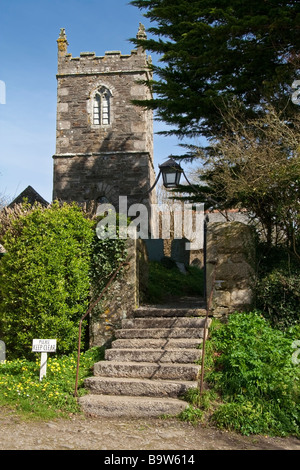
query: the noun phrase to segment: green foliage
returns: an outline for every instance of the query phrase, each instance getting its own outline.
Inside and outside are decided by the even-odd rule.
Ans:
[[[155,79],[149,83],[155,98],[145,103],[151,108],[156,110],[158,118],[171,125],[171,132],[184,137],[189,134],[210,136],[220,132],[224,123],[222,112],[227,104],[234,97],[243,102],[240,116],[252,116],[260,110],[259,106],[265,98],[276,104],[278,108],[290,113],[298,112],[287,98],[299,64],[298,53],[300,47],[298,31],[300,8],[298,2],[273,2],[257,0],[246,2],[239,0],[217,0],[213,3],[209,0],[134,0],[130,3],[146,12],[145,15],[152,23],[148,30],[151,35],[147,40],[132,40],[152,52],[160,54],[160,65],[153,67]]]
[[[256,307],[263,312],[264,317],[268,319],[272,326],[282,329],[286,329],[299,323],[300,315],[299,311],[300,299],[300,268],[298,260],[285,249],[282,247],[275,247],[268,249],[263,245],[259,245],[258,250],[258,256],[260,260],[256,286]]]
[[[190,404],[187,410],[180,414],[179,418],[185,421],[189,421],[193,423],[196,423],[200,421],[204,421],[206,414],[210,414],[212,410],[217,397],[216,393],[212,390],[203,390],[201,394],[198,387],[189,389],[184,396],[184,399]]]
[[[181,412],[179,416],[179,420],[186,421],[194,425],[196,425],[203,420],[204,413],[203,412],[200,408],[189,405],[186,409]]]
[[[13,221],[12,228],[6,231],[3,240],[7,253],[0,263],[1,284],[0,289],[0,328],[10,358],[23,356],[30,357],[32,338],[57,338],[59,354],[74,350],[78,337],[78,322],[88,306],[89,286],[90,254],[94,234],[92,222],[85,217],[79,207],[65,204],[61,207],[56,203],[46,210],[37,205],[29,214],[25,213]]]
[[[23,358],[10,361],[0,365],[0,406],[12,406],[18,411],[29,417],[48,419],[60,417],[67,417],[71,413],[76,413],[80,412],[77,400],[74,396],[74,392],[77,363],[77,358],[76,354],[58,357],[54,354],[48,355],[47,369],[47,373],[43,380],[39,382],[40,354],[36,354],[36,361],[30,361]],[[79,382],[79,392],[80,396],[84,391],[82,387],[84,378],[91,375],[91,368],[95,362],[105,359],[103,348],[93,348],[80,355]]]
[[[86,311],[91,297],[93,301],[105,286],[109,278],[126,255],[125,240],[98,239],[96,235],[95,220],[90,220],[76,204],[65,204],[61,206],[56,202],[46,209],[38,205],[33,207],[26,205],[11,213],[8,221],[2,217],[0,230],[3,234],[1,240],[7,249],[7,255],[1,259],[0,268],[1,281],[0,290],[0,327],[1,339],[5,341],[9,358],[24,357],[32,357],[31,346],[33,338],[57,338],[58,354],[65,354],[75,350],[78,342],[78,329],[79,321]]]
[[[109,228],[115,236],[115,238],[98,238],[98,236],[94,237],[92,245],[90,273],[91,291],[91,302],[96,301],[98,297],[106,286],[109,280],[119,267],[121,263],[125,261],[127,257],[126,240],[122,238],[118,238],[119,234],[119,219],[117,214],[115,226]],[[103,313],[103,309],[101,301],[94,306],[92,314],[95,318]],[[122,275],[122,267],[115,278],[116,279]],[[103,218],[97,218],[97,222]],[[105,300],[105,294],[103,298]]]
[[[217,408],[212,417],[214,423],[221,427],[235,430],[243,434],[254,434],[265,433],[273,435],[300,435],[299,364],[294,364],[292,360],[293,349],[292,344],[299,334],[299,327],[292,329],[285,333],[271,327],[267,321],[258,313],[243,314],[237,313],[230,316],[227,324],[215,331],[211,339],[215,351],[214,355],[215,361],[213,369],[207,374],[206,379],[221,396],[223,403]]]
[[[203,278],[203,270],[200,269],[194,266],[189,266],[187,269],[187,274],[184,274],[179,271],[177,267],[167,267],[158,262],[149,262],[149,278],[148,287],[145,300],[151,303],[160,301],[167,300],[169,296],[175,296],[194,295],[203,296],[204,281]]]
[[[272,325],[282,329],[299,323],[300,287],[300,278],[299,273],[292,275],[280,270],[274,270],[258,282],[257,289],[257,307],[262,310],[265,317],[268,318]]]
[[[263,231],[269,245],[276,230],[282,231],[291,249],[299,239],[299,189],[300,177],[298,108],[291,99],[293,81],[298,78],[300,37],[293,33],[299,29],[300,7],[299,2],[285,2],[253,0],[247,3],[241,0],[216,0],[213,6],[211,0],[156,0],[132,0],[132,4],[144,11],[151,23],[149,39],[132,39],[136,44],[161,55],[159,65],[153,65],[154,79],[147,82],[153,93],[153,98],[136,103],[155,110],[157,118],[169,125],[166,134],[175,134],[181,138],[207,136],[209,145],[200,149],[191,144],[187,153],[178,158],[185,160],[200,158],[202,166],[200,184],[194,188],[181,187],[186,199],[203,202],[220,210],[235,208],[246,209]]]
[[[226,113],[226,128],[224,127],[222,135],[211,141],[212,145],[206,149],[198,149],[198,155],[204,164],[199,170],[200,182],[198,189],[197,199],[205,201],[209,205],[224,212],[226,209],[237,208],[247,211],[247,215],[260,234],[261,240],[266,240],[269,246],[283,243],[297,254],[297,245],[300,241],[300,226],[299,222],[300,204],[299,194],[300,180],[300,120],[298,115],[287,121],[282,111],[278,114],[272,106],[266,104],[260,107],[263,117],[245,121],[236,118],[240,104],[231,104]]]
[[[104,238],[102,239],[95,236],[92,243],[90,277],[94,294],[94,296],[104,288],[109,278],[119,266],[121,262],[125,261],[127,256],[126,245],[126,240],[119,238],[112,239],[108,238]],[[115,230],[118,237],[118,225]]]

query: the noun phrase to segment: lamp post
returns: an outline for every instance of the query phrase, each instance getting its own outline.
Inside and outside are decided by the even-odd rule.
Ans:
[[[163,184],[166,189],[170,189],[178,187],[180,183],[181,175],[183,175],[190,187],[194,187],[189,181],[186,176],[184,171],[178,163],[174,159],[171,155],[167,161],[159,165],[159,172],[157,177],[153,185],[145,194],[149,194],[154,188],[158,182],[161,175],[163,179]]]
[[[177,188],[180,182],[181,175],[183,171],[180,165],[171,157],[167,160],[167,161],[160,165],[159,164],[160,172],[162,175],[163,180],[163,184],[167,189],[170,188]]]
[[[175,188],[179,186],[181,175],[183,175],[187,182],[190,187],[194,188],[195,192],[198,192],[196,188],[190,183],[180,165],[170,156],[168,160],[159,166],[159,173],[153,186],[148,191],[148,193],[152,191],[156,185],[161,175],[162,175],[164,188],[168,189]],[[202,346],[202,353],[201,372],[200,385],[199,387],[201,396],[203,392],[204,371],[205,349],[207,324],[210,305],[212,294],[212,290],[208,303],[206,306],[206,314],[204,326],[204,330]],[[206,221],[204,221],[204,276],[206,281]],[[206,283],[205,281],[204,290],[204,298],[206,299],[207,295],[206,290]]]

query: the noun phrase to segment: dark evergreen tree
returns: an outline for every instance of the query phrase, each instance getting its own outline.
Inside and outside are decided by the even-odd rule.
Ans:
[[[156,110],[157,118],[172,126],[170,132],[179,136],[198,135],[208,136],[220,135],[224,121],[222,113],[234,99],[244,104],[240,109],[241,119],[255,118],[259,112],[261,104],[267,102],[279,110],[285,109],[287,115],[300,111],[291,102],[291,86],[299,68],[300,33],[300,2],[296,0],[284,2],[276,0],[217,0],[213,1],[207,0],[135,0],[130,3],[141,9],[153,25],[147,30],[153,38],[132,40],[137,44],[150,51],[161,55],[160,65],[153,66],[155,80],[147,83],[152,87],[154,98],[142,104]]]

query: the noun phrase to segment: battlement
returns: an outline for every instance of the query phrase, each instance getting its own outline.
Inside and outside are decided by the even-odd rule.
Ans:
[[[140,46],[136,49],[132,50],[130,54],[122,54],[121,51],[106,51],[103,56],[97,56],[95,52],[81,52],[79,57],[73,57],[71,53],[68,53],[67,48],[68,44],[65,29],[61,28],[59,37],[57,41],[58,45],[58,75],[81,74],[79,73],[90,74],[106,73],[109,71],[113,73],[120,72],[132,72],[149,70],[151,63],[151,56],[147,57],[145,52]],[[137,37],[146,37],[146,33],[144,31],[144,26],[140,24]]]

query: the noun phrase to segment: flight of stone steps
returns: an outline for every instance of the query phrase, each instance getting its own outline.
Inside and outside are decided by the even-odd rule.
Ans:
[[[198,379],[201,367],[201,346],[203,335],[206,311],[202,308],[180,305],[180,301],[177,306],[144,306],[135,310],[133,318],[123,320],[121,329],[116,330],[116,339],[112,344],[111,349],[106,349],[105,360],[94,364],[94,376],[85,379],[85,386],[90,392],[86,395],[78,399],[83,411],[94,416],[126,416],[139,417],[169,415],[177,415],[189,405],[183,399],[179,399],[189,388],[198,386]],[[210,318],[206,326],[210,326]]]

